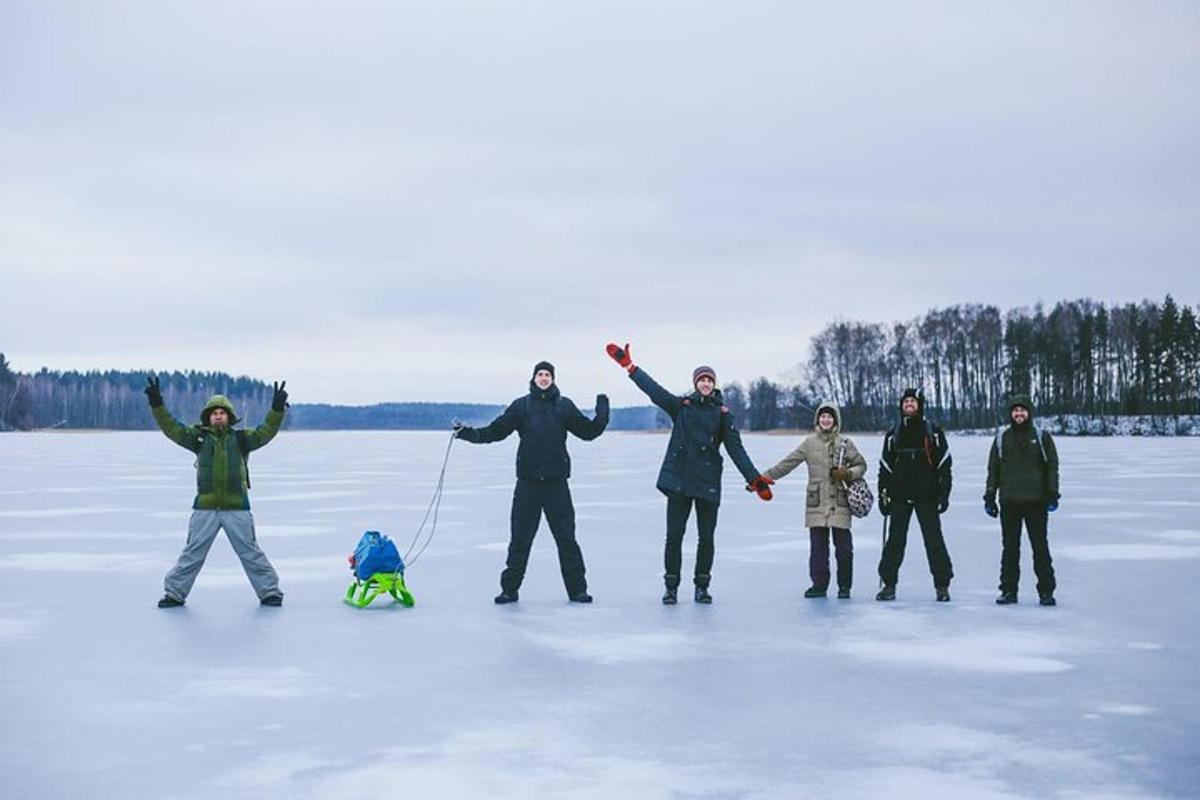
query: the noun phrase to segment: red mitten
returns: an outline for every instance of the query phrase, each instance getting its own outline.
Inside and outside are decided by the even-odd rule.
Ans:
[[[635,365],[632,363],[630,347],[628,343],[622,348],[613,343],[609,343],[606,347],[607,354],[621,366],[631,372],[635,369]]]
[[[769,501],[774,497],[769,485],[776,481],[764,475],[760,475],[750,483],[750,488],[757,493],[760,498],[765,501]]]

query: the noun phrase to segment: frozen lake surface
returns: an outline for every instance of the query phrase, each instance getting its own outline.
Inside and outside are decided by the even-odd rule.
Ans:
[[[919,535],[911,536],[895,604],[874,602],[881,519],[875,512],[855,529],[856,585],[850,601],[802,599],[808,581],[803,468],[781,482],[770,505],[742,491],[728,460],[710,607],[660,605],[665,501],[653,486],[666,437],[612,432],[591,444],[571,441],[578,524],[594,606],[567,603],[549,531],[541,528],[519,605],[493,606],[507,538],[516,439],[490,446],[454,445],[437,539],[407,576],[417,607],[374,606],[360,612],[340,602],[350,578],[345,559],[363,529],[379,528],[406,546],[432,492],[446,439],[441,433],[284,433],[250,461],[259,540],[281,574],[284,607],[261,609],[223,535],[184,609],[158,610],[162,578],[182,547],[193,489],[193,457],[155,432],[0,435],[0,793],[6,798],[258,798],[269,797],[560,798],[1195,797],[1200,795],[1200,482],[1200,442],[1168,439],[1061,439],[1064,505],[1051,519],[1051,544],[1059,577],[1058,608],[1038,607],[1026,541],[1019,606],[996,607],[1000,529],[981,509],[987,438],[952,438],[956,490],[944,525],[956,573],[951,604],[936,604]],[[789,452],[796,437],[747,435],[747,448],[761,470]],[[879,437],[855,437],[870,458],[878,454]],[[694,519],[685,542],[685,574],[694,554]]]

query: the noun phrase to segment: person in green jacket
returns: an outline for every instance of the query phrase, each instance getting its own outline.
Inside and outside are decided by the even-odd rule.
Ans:
[[[1048,541],[1048,513],[1057,510],[1059,502],[1059,461],[1053,439],[1049,433],[1039,431],[1033,421],[1033,405],[1027,396],[1014,396],[1009,404],[1010,425],[995,438],[989,456],[984,504],[987,515],[1001,518],[1002,550],[998,605],[1016,604],[1020,569],[1020,548],[1022,523],[1028,533],[1041,606],[1055,606],[1056,581]]]
[[[271,409],[262,425],[250,431],[232,427],[240,421],[231,402],[221,394],[212,396],[201,411],[199,425],[184,425],[165,409],[159,379],[151,377],[145,390],[155,422],[170,440],[196,454],[197,493],[193,503],[186,544],[175,565],[164,580],[165,596],[157,603],[160,608],[178,607],[184,604],[218,531],[224,529],[262,605],[280,607],[283,599],[277,573],[257,543],[248,495],[250,487],[247,460],[250,453],[271,441],[279,431],[287,405],[286,381],[275,385]]]

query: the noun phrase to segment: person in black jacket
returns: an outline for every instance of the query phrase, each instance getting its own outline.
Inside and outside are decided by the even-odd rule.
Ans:
[[[1000,517],[1002,532],[1002,551],[998,605],[1016,604],[1020,570],[1020,548],[1022,523],[1028,531],[1041,606],[1055,606],[1056,581],[1048,541],[1048,513],[1057,510],[1059,502],[1059,460],[1053,439],[1049,433],[1039,431],[1033,422],[1032,402],[1028,397],[1017,395],[1008,403],[1011,425],[995,438],[989,456],[986,488],[984,496],[985,511],[990,517]]]
[[[953,575],[952,564],[945,544],[940,517],[949,507],[952,461],[944,431],[940,427],[924,418],[924,398],[916,389],[906,389],[900,401],[901,420],[885,435],[878,479],[879,507],[882,514],[890,517],[890,529],[883,549],[878,571],[883,585],[875,599],[883,601],[894,600],[899,570],[904,557],[909,524],[915,512],[919,523],[938,602],[950,601],[949,585]]]
[[[494,599],[497,604],[516,602],[540,519],[544,513],[556,543],[563,580],[570,601],[589,604],[593,600],[587,591],[584,560],[575,535],[575,514],[569,487],[570,459],[566,447],[567,431],[584,440],[593,440],[603,433],[609,421],[609,401],[605,394],[596,397],[595,419],[589,421],[555,384],[555,368],[550,362],[542,361],[535,366],[528,394],[513,401],[500,416],[481,429],[456,424],[457,437],[471,443],[482,444],[503,440],[516,431],[520,438],[516,461],[517,480],[511,509],[511,534],[506,563],[500,579],[501,593]]]
[[[760,474],[747,455],[729,409],[722,404],[714,370],[707,366],[698,367],[693,374],[693,392],[684,398],[670,393],[632,363],[629,344],[623,348],[609,343],[607,350],[610,356],[629,372],[630,379],[672,418],[673,425],[671,435],[656,485],[667,497],[667,527],[664,557],[666,591],[661,601],[669,606],[676,603],[682,563],[682,541],[693,504],[697,511],[698,542],[694,578],[694,602],[707,604],[713,602],[709,591],[714,553],[714,536],[720,499],[723,462],[719,449],[722,443],[747,482],[747,490],[757,491],[762,500],[770,500],[772,495],[769,485],[775,481]]]

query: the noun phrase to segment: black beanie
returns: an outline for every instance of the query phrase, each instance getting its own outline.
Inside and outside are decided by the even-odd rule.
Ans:
[[[556,378],[554,365],[547,361],[540,361],[533,367],[533,375],[530,377],[536,377],[536,375],[539,371],[546,370],[551,374],[552,378]]]

